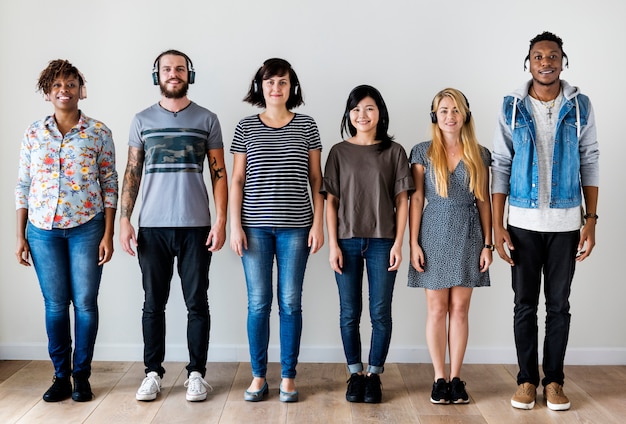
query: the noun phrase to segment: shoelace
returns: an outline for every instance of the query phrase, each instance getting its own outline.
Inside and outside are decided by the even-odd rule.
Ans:
[[[197,393],[202,393],[202,385],[208,389],[212,392],[214,390],[213,387],[202,378],[200,377],[191,377],[184,382],[184,387],[189,388],[190,391]]]
[[[158,381],[155,377],[151,376],[147,376],[143,381],[139,391],[142,392],[151,392],[153,386],[157,388],[156,389],[157,393],[160,392],[160,385]]]

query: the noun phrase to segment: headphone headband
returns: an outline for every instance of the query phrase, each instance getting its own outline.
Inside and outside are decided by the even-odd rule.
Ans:
[[[158,55],[153,64],[152,74],[153,84],[155,85],[159,85],[159,72],[160,60],[163,56],[168,55],[174,55],[184,57],[185,59],[188,70],[188,84],[193,84],[195,81],[195,71],[191,59],[184,53],[177,50],[167,50]]]

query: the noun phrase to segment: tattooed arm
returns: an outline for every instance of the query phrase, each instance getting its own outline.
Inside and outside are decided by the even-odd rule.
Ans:
[[[121,198],[120,229],[120,240],[123,250],[135,257],[135,252],[132,245],[137,246],[135,230],[130,220],[139,191],[142,175],[144,160],[144,151],[136,147],[129,147],[128,152],[128,161],[124,176]]]
[[[213,224],[206,243],[209,251],[215,252],[221,249],[225,242],[226,232],[225,232],[228,196],[227,174],[224,159],[224,151],[221,147],[220,149],[210,149],[208,152],[208,157],[212,186],[216,214],[215,221]]]

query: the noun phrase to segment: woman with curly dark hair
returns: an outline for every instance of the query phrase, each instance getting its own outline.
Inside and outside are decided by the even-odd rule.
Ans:
[[[53,61],[41,72],[37,86],[54,108],[53,114],[30,125],[26,131],[22,142],[16,191],[17,227],[16,258],[21,265],[30,266],[31,255],[44,299],[49,354],[55,369],[53,383],[43,396],[44,401],[55,402],[69,398],[81,402],[93,399],[89,379],[98,323],[98,310],[97,299],[103,264],[109,261],[113,253],[114,219],[117,205],[118,187],[114,147],[111,131],[101,122],[84,115],[78,107],[79,100],[86,97],[84,76],[70,62],[58,59]],[[72,358],[72,341],[69,310],[70,302],[74,311],[74,350]],[[75,379],[73,388],[69,377]]]

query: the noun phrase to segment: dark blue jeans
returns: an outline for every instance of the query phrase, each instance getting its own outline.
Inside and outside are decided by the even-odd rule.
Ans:
[[[343,344],[349,371],[353,373],[362,371],[360,325],[362,310],[362,299],[364,264],[367,271],[369,290],[369,310],[372,328],[371,340],[367,372],[380,374],[384,371],[384,367],[390,344],[392,329],[392,299],[397,271],[388,271],[390,250],[394,243],[394,239],[366,238],[353,238],[351,239],[340,239],[338,243],[343,255],[343,263],[342,274],[335,273],[340,299],[340,325]]]
[[[102,270],[99,264],[99,245],[104,234],[104,214],[98,214],[91,220],[75,228],[43,230],[28,223],[27,228],[27,237],[35,269],[44,299],[46,328],[48,337],[48,349],[57,377],[68,377],[72,374],[79,378],[90,378],[91,366],[98,326],[98,307],[97,300]],[[72,365],[72,345],[69,309],[70,301],[74,306],[74,322],[75,348]]]
[[[186,368],[188,372],[197,371],[205,376],[208,350],[210,326],[210,317],[208,301],[209,273],[211,254],[205,244],[210,230],[210,227],[176,228],[150,228],[139,228],[137,249],[145,296],[143,308],[142,323],[144,342],[144,360],[146,372],[155,371],[162,377],[165,371],[162,365],[165,355],[165,336],[166,332],[165,311],[170,292],[170,287],[174,269],[174,258],[177,258],[177,267],[181,282],[183,295],[187,310],[187,339],[190,361]]]
[[[244,227],[249,249],[244,250],[242,260],[246,281],[248,296],[248,312],[247,325],[252,372],[254,377],[266,377],[268,358],[267,354],[270,334],[270,317],[273,295],[273,279],[272,275],[275,257],[277,270],[277,294],[280,324],[280,346],[281,378],[295,378],[300,346],[302,327],[302,309],[301,304],[304,275],[309,254],[308,239],[310,228]]]
[[[543,272],[546,312],[545,335],[543,349],[543,386],[555,382],[561,385],[564,383],[564,361],[570,328],[569,297],[576,263],[575,259],[579,240],[579,231],[550,233],[529,231],[510,226],[508,230],[515,249],[510,252],[515,264],[512,268],[512,284],[514,292],[514,332],[519,368],[517,379],[518,384],[529,382],[538,387],[540,380],[538,362],[538,332],[537,313]]]

